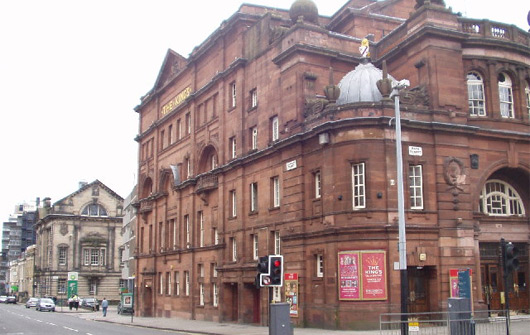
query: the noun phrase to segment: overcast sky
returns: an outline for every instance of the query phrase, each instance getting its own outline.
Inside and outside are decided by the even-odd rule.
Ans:
[[[37,198],[52,197],[52,203],[77,190],[79,181],[91,182],[98,179],[125,198],[136,182],[137,164],[137,144],[134,140],[138,129],[138,114],[132,110],[140,101],[140,97],[152,88],[169,47],[187,58],[194,46],[199,44],[236,11],[243,1],[239,0],[197,0],[193,1],[165,0],[62,0],[0,0],[0,222],[6,222],[18,203],[33,202]],[[468,17],[483,18],[513,24],[527,30],[528,1],[520,0],[446,0],[447,5]],[[321,15],[330,16],[345,4],[347,0],[315,0]],[[248,3],[288,9],[293,0],[249,0]]]

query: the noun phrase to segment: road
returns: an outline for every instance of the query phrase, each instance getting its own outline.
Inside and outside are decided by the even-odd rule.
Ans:
[[[187,332],[166,331],[104,322],[96,322],[82,319],[73,314],[54,312],[39,312],[32,308],[28,309],[22,304],[0,304],[0,334],[5,335],[32,335],[36,334],[71,335],[139,335],[152,334],[156,335],[161,334],[192,334]]]

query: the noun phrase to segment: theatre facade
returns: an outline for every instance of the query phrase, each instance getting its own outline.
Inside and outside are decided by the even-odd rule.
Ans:
[[[467,19],[455,13],[440,0],[350,0],[331,17],[319,16],[317,5],[309,0],[296,0],[289,10],[244,4],[186,58],[168,49],[156,82],[134,110],[139,114],[139,163],[137,236],[136,309],[140,316],[174,317],[267,325],[269,300],[290,302],[291,321],[298,326],[338,329],[374,328],[380,313],[400,312],[401,298],[398,244],[398,202],[396,154],[395,105],[390,94],[395,83],[407,78],[411,85],[400,92],[407,263],[409,313],[447,310],[447,298],[460,295],[454,288],[459,272],[471,270],[470,293],[475,309],[500,309],[503,292],[509,293],[512,310],[529,311],[529,299],[530,105],[530,34],[512,25],[484,20]],[[259,256],[283,254],[285,279],[282,288],[256,288],[255,281]],[[505,288],[499,258],[499,242],[501,237],[520,248],[520,265]]]

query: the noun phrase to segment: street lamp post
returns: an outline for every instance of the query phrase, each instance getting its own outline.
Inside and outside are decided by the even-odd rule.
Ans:
[[[399,97],[399,92],[410,85],[409,80],[403,79],[393,86],[392,96],[394,97],[395,109],[395,122],[396,144],[397,185],[398,191],[398,217],[399,239],[398,243],[400,276],[401,296],[401,334],[406,335],[408,332],[407,321],[406,312],[407,314],[408,284],[406,250],[406,235],[405,222],[404,199],[403,165],[400,112]]]

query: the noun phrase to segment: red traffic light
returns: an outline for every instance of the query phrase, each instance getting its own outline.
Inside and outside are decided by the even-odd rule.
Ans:
[[[281,261],[277,259],[277,260],[274,261],[274,265],[275,267],[279,267],[281,265]]]

